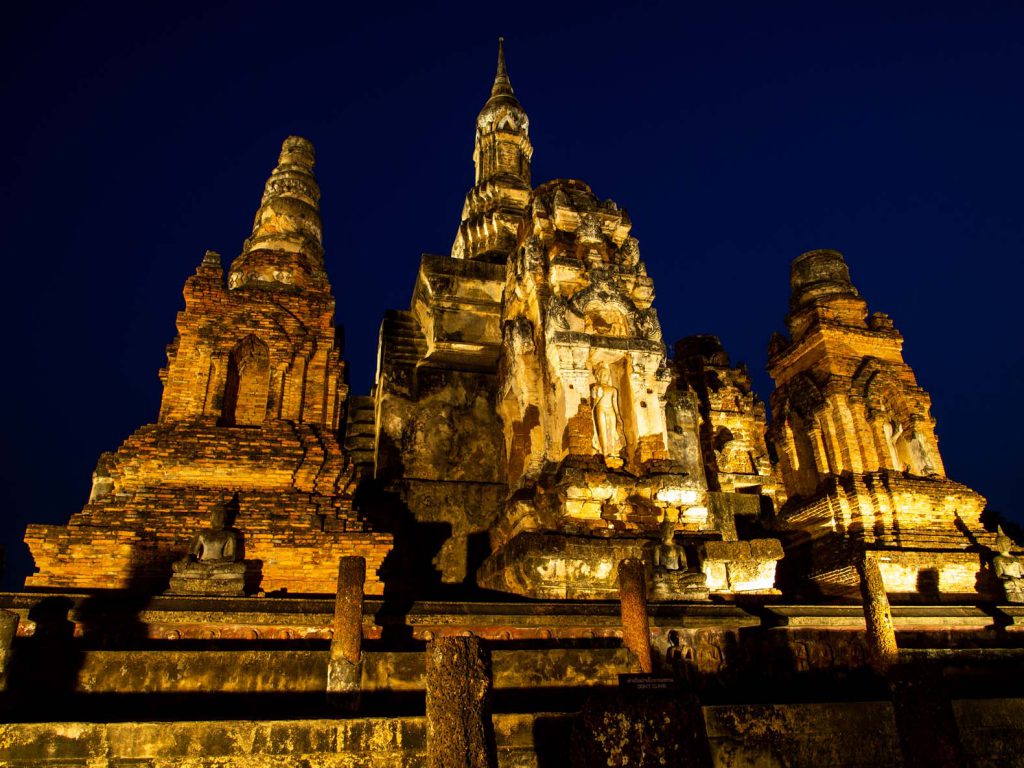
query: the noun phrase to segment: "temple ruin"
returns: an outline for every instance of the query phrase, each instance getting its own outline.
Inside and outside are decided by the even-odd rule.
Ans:
[[[168,347],[160,413],[97,463],[89,499],[64,525],[29,524],[25,537],[36,566],[21,592],[0,595],[0,763],[7,765],[371,766],[712,765],[1024,765],[1024,589],[1022,549],[986,515],[984,497],[946,476],[928,396],[902,357],[903,336],[855,287],[857,255],[819,249],[794,257],[785,332],[770,337],[768,370],[775,383],[768,409],[715,336],[665,337],[655,292],[642,256],[642,233],[625,208],[576,178],[533,183],[529,116],[514,93],[500,45],[497,74],[475,126],[474,176],[449,254],[424,254],[410,274],[409,306],[383,312],[375,385],[370,393],[351,394],[325,261],[319,200],[313,144],[301,137],[286,138],[241,251],[228,265],[208,251],[186,282],[176,336]]]

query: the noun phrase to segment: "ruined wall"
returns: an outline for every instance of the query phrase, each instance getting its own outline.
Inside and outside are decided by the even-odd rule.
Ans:
[[[376,427],[376,480],[397,491],[415,520],[433,530],[438,549],[430,555],[442,582],[459,583],[471,576],[470,537],[486,532],[507,490],[501,471],[503,450],[500,425],[495,404],[499,313],[504,266],[432,256],[423,256],[409,312],[390,312],[382,325],[378,377],[375,389]]]
[[[749,374],[745,366],[733,367],[718,337],[702,335],[684,338],[676,343],[674,364],[680,388],[694,392],[700,416],[700,449],[710,489],[727,493],[740,492],[763,494],[769,499],[773,510],[781,506],[786,497],[778,473],[771,460],[766,442],[767,419],[764,404],[753,391]]]

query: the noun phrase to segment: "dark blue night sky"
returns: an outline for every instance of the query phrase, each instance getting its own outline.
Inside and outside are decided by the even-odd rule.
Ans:
[[[317,145],[328,268],[345,334],[353,393],[367,393],[373,380],[378,324],[384,309],[407,307],[421,252],[448,253],[472,176],[473,119],[490,91],[498,35],[504,35],[512,84],[531,119],[534,182],[574,176],[628,209],[659,296],[656,303],[667,342],[700,331],[719,334],[735,361],[747,361],[763,398],[772,388],[764,369],[769,334],[784,327],[790,259],[813,247],[839,248],[871,310],[888,312],[906,337],[905,356],[931,394],[947,473],[988,496],[991,507],[1021,521],[1024,346],[1020,342],[1024,243],[1024,85],[1024,5],[1017,3],[634,3],[417,5],[236,3],[24,4],[7,7],[0,42],[0,138],[7,154],[0,190],[5,258],[3,532],[8,549],[7,587],[19,585],[31,563],[20,540],[27,522],[64,522],[85,503],[96,457],[157,416],[164,348],[172,339],[183,283],[210,247],[229,260],[238,254],[284,136],[302,134]]]

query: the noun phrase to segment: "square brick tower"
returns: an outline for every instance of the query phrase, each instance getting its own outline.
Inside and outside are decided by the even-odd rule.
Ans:
[[[355,473],[339,442],[348,391],[330,287],[324,268],[318,185],[313,174],[314,146],[302,137],[288,137],[266,187],[250,239],[230,267],[226,286],[218,254],[209,251],[184,288],[185,308],[177,317],[178,335],[168,347],[168,366],[159,372],[164,388],[158,422],[141,427],[114,453],[100,456],[88,504],[64,526],[30,525],[25,535],[38,571],[26,580],[27,587],[154,590],[166,583],[172,562],[184,556],[193,533],[204,526],[212,506],[228,502],[232,511],[230,523],[243,539],[248,590],[334,593],[339,555],[365,555],[368,566],[367,592],[383,591],[375,573],[391,546],[391,535],[371,532],[351,507]]]

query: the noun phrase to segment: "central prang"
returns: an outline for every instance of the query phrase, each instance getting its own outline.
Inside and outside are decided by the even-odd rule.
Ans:
[[[658,582],[662,570],[671,570],[681,599],[707,596],[698,549],[702,539],[723,539],[722,526],[708,516],[707,488],[699,460],[686,446],[697,442],[695,423],[668,428],[666,404],[672,377],[653,301],[654,291],[626,212],[612,201],[599,201],[583,181],[555,180],[534,190],[507,270],[502,316],[503,342],[499,360],[498,409],[503,424],[509,497],[490,529],[492,554],[477,576],[480,586],[542,598],[599,598],[615,596],[617,563],[628,557],[654,563],[653,551],[683,536],[683,560],[670,569],[650,568],[649,580]],[[677,570],[697,577],[680,580]]]

